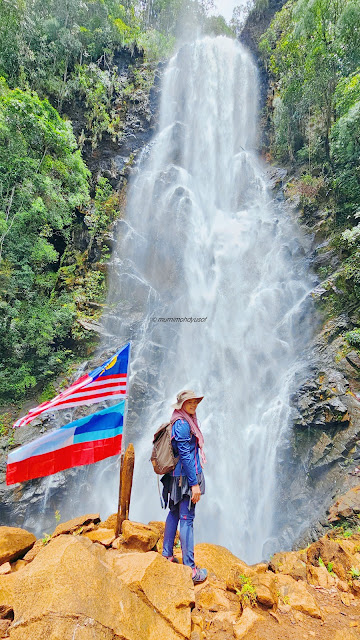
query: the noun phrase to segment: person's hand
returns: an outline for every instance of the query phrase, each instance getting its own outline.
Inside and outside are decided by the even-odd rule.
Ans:
[[[192,491],[192,497],[191,499],[194,504],[195,504],[200,500],[201,494],[199,484],[198,484],[191,487]]]

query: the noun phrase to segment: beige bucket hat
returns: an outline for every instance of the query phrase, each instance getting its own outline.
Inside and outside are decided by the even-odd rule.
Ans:
[[[175,409],[181,409],[181,408],[183,404],[186,400],[195,399],[196,399],[200,402],[203,398],[205,396],[200,396],[195,393],[194,391],[190,390],[183,390],[177,394],[177,403],[170,405]]]

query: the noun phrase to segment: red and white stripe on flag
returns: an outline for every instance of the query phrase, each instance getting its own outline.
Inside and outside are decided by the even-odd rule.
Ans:
[[[27,415],[15,422],[14,427],[19,427],[27,424],[43,413],[81,405],[89,405],[97,403],[108,398],[114,399],[127,397],[128,393],[128,374],[130,351],[130,342],[118,351],[102,365],[90,373],[83,376],[76,381],[69,387],[50,401],[45,402],[30,410]]]

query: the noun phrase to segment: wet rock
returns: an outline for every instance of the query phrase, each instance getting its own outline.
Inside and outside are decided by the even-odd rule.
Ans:
[[[157,530],[147,525],[140,523],[125,520],[122,525],[122,537],[127,546],[133,549],[138,549],[144,551],[149,551],[154,548],[159,538],[159,534]]]
[[[329,509],[329,515],[328,519],[330,523],[337,522],[343,518],[348,518],[352,516],[356,515],[360,513],[360,485],[351,489],[337,500]]]
[[[360,370],[360,356],[358,352],[353,350],[346,355],[346,359],[350,364],[353,367],[357,370]]]
[[[23,529],[3,526],[0,529],[0,565],[7,562],[13,561],[23,556],[26,552],[30,550],[36,541],[36,537],[31,533]]]

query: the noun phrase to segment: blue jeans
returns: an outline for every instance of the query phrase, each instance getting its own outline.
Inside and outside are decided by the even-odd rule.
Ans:
[[[168,557],[173,556],[173,549],[175,537],[179,521],[180,519],[180,540],[182,552],[182,556],[183,564],[195,568],[194,555],[194,546],[193,523],[195,515],[195,504],[191,502],[190,510],[189,507],[189,497],[187,496],[175,505],[171,499],[169,505],[170,510],[166,520],[162,555]]]

